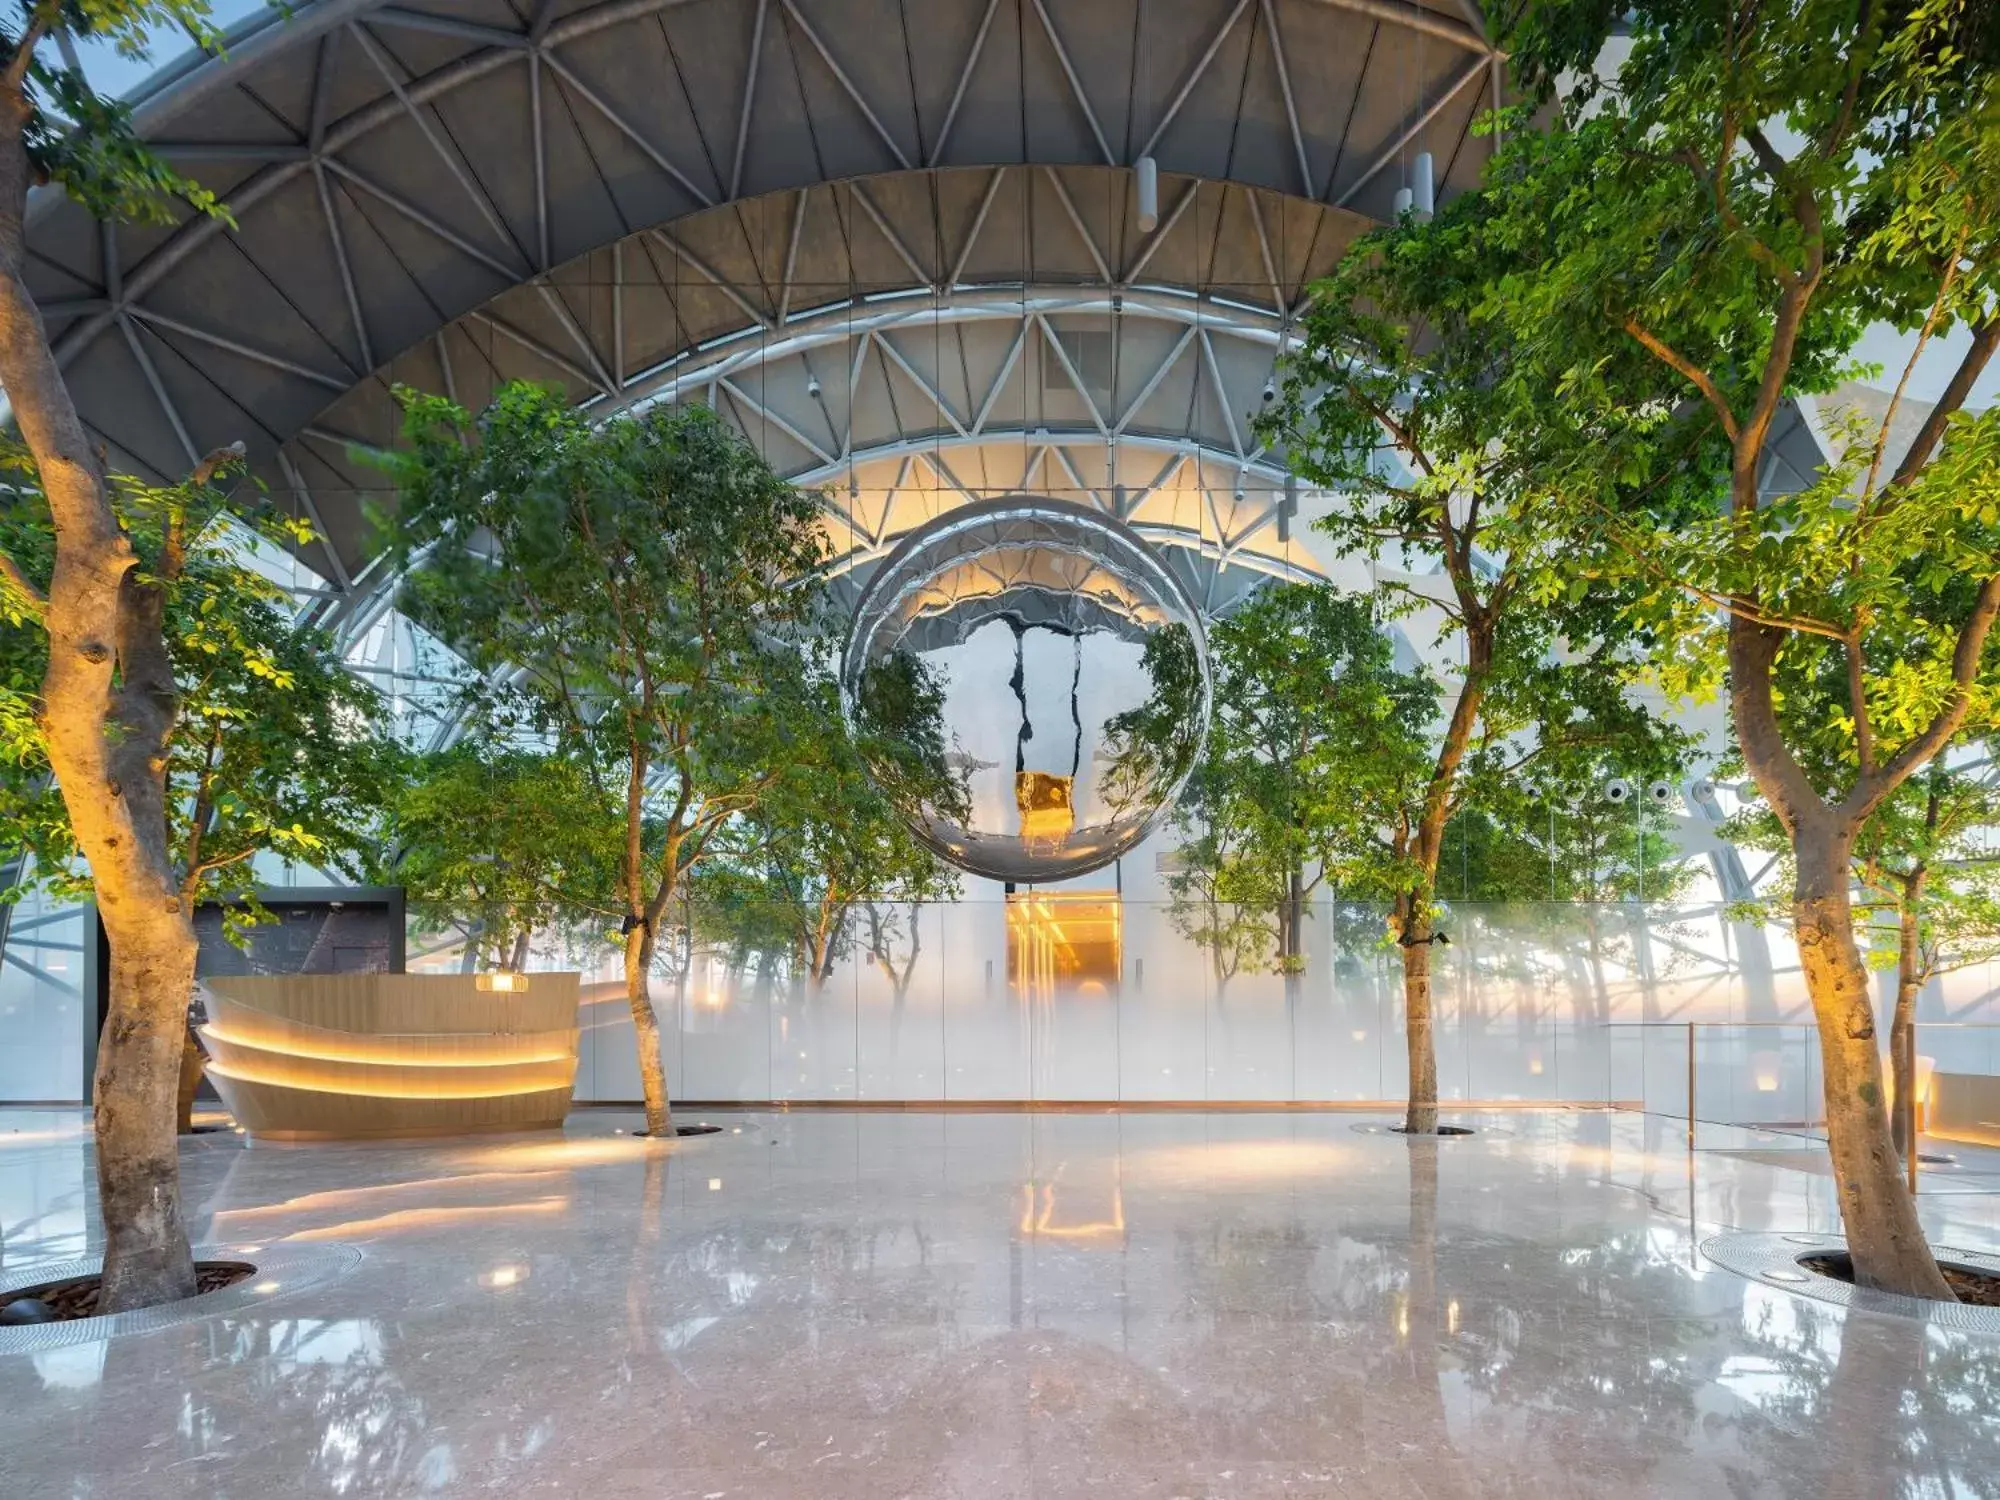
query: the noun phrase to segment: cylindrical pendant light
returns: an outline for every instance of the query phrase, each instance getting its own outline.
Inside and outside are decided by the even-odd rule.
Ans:
[[[1142,232],[1150,233],[1158,224],[1158,182],[1157,163],[1151,155],[1139,157],[1135,168],[1138,226]]]
[[[1429,221],[1435,209],[1435,193],[1433,155],[1428,151],[1422,151],[1415,157],[1413,179],[1414,209],[1420,221]]]
[[[1405,214],[1411,211],[1413,200],[1412,188],[1405,186],[1397,189],[1394,199],[1394,217],[1399,220]]]

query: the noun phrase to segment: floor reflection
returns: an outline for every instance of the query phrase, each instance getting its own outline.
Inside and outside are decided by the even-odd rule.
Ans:
[[[129,1339],[0,1358],[0,1491],[34,1497],[496,1494],[699,1496],[1449,1496],[1698,1494],[1905,1497],[2000,1495],[2000,1343],[1810,1303],[1716,1270],[1692,1246],[1720,1226],[1823,1228],[1834,1221],[1829,1181],[1745,1132],[1690,1157],[1678,1123],[1630,1115],[1527,1113],[1481,1118],[1482,1135],[1448,1142],[1355,1132],[1350,1114],[950,1115],[805,1113],[727,1117],[740,1130],[676,1144],[632,1140],[612,1113],[580,1115],[563,1139],[249,1150],[234,1136],[192,1141],[184,1165],[199,1234],[237,1244],[336,1237],[364,1247],[357,1276],[243,1312]],[[41,1118],[32,1134],[0,1135],[0,1264],[9,1269],[79,1251],[92,1190],[84,1136]],[[1960,1186],[1920,1200],[1933,1234],[1970,1247],[2000,1244],[2000,1198]]]

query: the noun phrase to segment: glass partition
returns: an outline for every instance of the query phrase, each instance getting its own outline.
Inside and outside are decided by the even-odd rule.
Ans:
[[[830,961],[814,967],[782,937],[802,913],[732,913],[727,931],[759,933],[759,941],[721,939],[701,911],[664,934],[651,982],[675,1097],[697,1101],[1006,1101],[1250,1103],[1396,1101],[1406,1090],[1403,977],[1382,908],[1321,898],[1312,905],[1301,973],[1219,955],[1186,934],[1200,926],[1185,908],[1103,892],[1041,889],[1008,897],[930,904],[856,902],[842,916]],[[1783,933],[1730,922],[1720,907],[1456,903],[1440,919],[1450,942],[1434,951],[1433,992],[1441,1098],[1448,1103],[1613,1103],[1681,1117],[1702,1120],[1809,1130],[1821,1121],[1818,1049],[1795,953]],[[619,943],[600,921],[582,921],[534,942],[530,968],[579,968],[585,975],[580,1101],[631,1101],[640,1095]],[[1937,1066],[1992,1072],[1996,1050],[1982,997],[1952,1032],[1927,1027],[1921,1047]],[[413,910],[412,967],[455,968],[464,963],[464,935]]]

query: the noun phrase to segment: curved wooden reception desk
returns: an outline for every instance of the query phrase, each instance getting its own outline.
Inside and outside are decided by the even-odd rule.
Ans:
[[[199,1031],[213,1085],[238,1123],[254,1136],[283,1139],[385,1137],[560,1126],[570,1106],[578,1060],[578,974],[535,973],[522,993],[487,993],[478,988],[477,976],[367,973],[258,977],[216,976],[203,980],[209,1021]]]

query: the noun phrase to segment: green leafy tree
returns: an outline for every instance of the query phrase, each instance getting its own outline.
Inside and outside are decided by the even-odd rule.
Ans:
[[[1345,892],[1387,901],[1402,960],[1409,1070],[1407,1130],[1435,1132],[1438,1092],[1430,977],[1441,862],[1451,821],[1478,802],[1497,815],[1512,806],[1537,763],[1594,748],[1637,752],[1660,739],[1662,728],[1630,693],[1644,661],[1620,615],[1616,593],[1579,576],[1573,490],[1602,483],[1578,456],[1592,452],[1593,434],[1550,413],[1524,413],[1515,400],[1509,347],[1480,335],[1453,299],[1459,283],[1455,224],[1406,222],[1363,239],[1314,294],[1266,431],[1283,442],[1293,470],[1329,491],[1330,510],[1318,523],[1341,555],[1368,559],[1382,606],[1458,664],[1434,718],[1403,760],[1375,771],[1397,794],[1392,810],[1367,812],[1375,846],[1342,874]]]
[[[203,0],[65,0],[59,3],[15,3],[0,24],[0,382],[55,522],[58,546],[48,579],[32,578],[15,559],[0,555],[9,618],[39,626],[49,641],[47,665],[33,708],[79,850],[90,865],[111,952],[110,1011],[96,1061],[94,1137],[105,1243],[102,1309],[113,1311],[192,1294],[195,1278],[180,1202],[175,1121],[187,1002],[197,943],[167,835],[166,750],[175,728],[177,693],[162,622],[176,564],[170,554],[145,567],[121,524],[104,463],[68,392],[28,282],[24,226],[29,191],[38,186],[58,187],[105,221],[130,218],[169,225],[186,212],[224,214],[213,195],[170,169],[139,141],[126,106],[99,95],[56,46],[56,33],[110,40],[129,56],[143,56],[153,32],[214,41]],[[187,489],[204,490],[226,458],[216,454],[196,467]]]
[[[1894,1147],[1912,1159],[1916,1150],[1916,1006],[1923,987],[1944,974],[2000,957],[2000,852],[1993,847],[1992,831],[2000,825],[2000,784],[1996,784],[1989,741],[1980,767],[1960,769],[1936,758],[1879,809],[1857,839],[1858,877],[1864,906],[1870,913],[1871,954],[1877,963],[1895,968],[1896,990],[1891,1015],[1890,1048],[1895,1090],[1891,1124]]]
[[[422,930],[440,932],[455,928],[464,934],[467,969],[485,959],[500,969],[521,970],[533,935],[583,920],[615,923],[621,913],[613,879],[623,847],[622,811],[592,776],[573,759],[532,748],[470,740],[415,758],[407,778],[391,801],[394,835],[380,878],[402,884]]]
[[[900,658],[871,676],[850,725],[833,682],[819,683],[793,722],[794,748],[774,782],[751,810],[720,835],[718,852],[743,877],[728,894],[732,909],[761,906],[760,923],[782,929],[797,973],[810,995],[820,992],[838,959],[851,950],[856,905],[894,906],[949,898],[958,887],[951,869],[915,836],[897,807],[913,802],[937,810],[962,811],[962,787],[945,760],[941,688],[913,658]],[[870,953],[888,947],[887,918],[879,911],[868,914]]]
[[[1777,11],[1732,0],[1640,0],[1617,18],[1631,45],[1614,73],[1595,66],[1617,9],[1595,0],[1529,0],[1500,31],[1524,86],[1554,113],[1554,128],[1516,130],[1467,212],[1452,215],[1460,307],[1510,358],[1514,400],[1598,434],[1593,450],[1617,491],[1578,488],[1571,518],[1583,564],[1640,591],[1634,621],[1659,637],[1662,681],[1682,693],[1712,692],[1726,676],[1737,749],[1791,843],[1792,922],[1819,1025],[1831,1152],[1859,1280],[1897,1292],[1947,1299],[1889,1138],[1868,973],[1856,937],[1851,891],[1856,841],[1871,819],[1969,724],[1990,715],[1997,684],[1993,626],[2000,602],[2000,411],[1970,412],[1965,402],[2000,342],[2000,36],[1990,5],[1951,0],[1889,6],[1862,0],[1805,0]],[[1839,454],[1794,494],[1764,487],[1788,397],[1831,390],[1852,370],[1856,336],[1878,319],[1914,336],[1919,352],[1956,333],[1964,346],[1934,403],[1907,400],[1916,352],[1873,421],[1836,424]],[[1836,724],[1815,719],[1824,700],[1787,691],[1806,679],[1842,685]],[[1676,476],[1719,470],[1713,501],[1693,511]],[[1837,758],[1813,748],[1831,726],[1841,741]]]
[[[1850,856],[1855,890],[1854,911],[1868,966],[1895,973],[1889,1033],[1894,1091],[1890,1122],[1894,1148],[1908,1159],[1916,1145],[1916,1007],[1924,986],[1944,974],[2000,956],[2000,852],[1992,848],[1991,831],[2000,824],[2000,789],[1987,745],[1965,745],[1960,756],[1936,758],[1877,809],[1855,839]],[[1790,922],[1790,888],[1796,881],[1790,836],[1769,805],[1760,805],[1732,819],[1727,831],[1739,844],[1776,853],[1780,863],[1775,895],[1739,905],[1738,914],[1754,921]]]
[[[467,708],[489,722],[520,722],[597,780],[620,809],[622,840],[616,875],[628,999],[636,1028],[649,1132],[672,1131],[650,975],[668,904],[724,824],[756,807],[801,748],[800,709],[814,701],[809,669],[797,646],[815,617],[814,571],[824,556],[817,499],[780,480],[748,444],[705,406],[664,407],[601,422],[573,410],[559,392],[518,383],[503,387],[477,422],[451,401],[404,390],[406,447],[375,457],[396,479],[400,502],[387,539],[391,562],[406,570],[405,611],[463,653],[480,677]]]
[[[1358,866],[1373,863],[1376,841],[1411,801],[1410,768],[1424,747],[1438,692],[1428,673],[1396,668],[1393,645],[1368,599],[1309,584],[1269,585],[1208,631],[1214,703],[1205,750],[1175,817],[1183,839],[1170,883],[1175,928],[1209,950],[1219,987],[1247,964],[1267,964],[1294,981],[1305,965],[1304,929],[1310,897],[1326,880],[1345,886]],[[1179,654],[1149,646],[1147,661],[1157,680],[1148,706],[1111,722],[1122,768],[1142,746],[1165,758],[1185,731],[1186,715],[1155,710],[1175,702],[1174,678],[1158,665],[1177,662]]]
[[[260,507],[245,507],[216,489],[159,488],[118,480],[115,496],[122,525],[143,563],[169,579],[163,621],[178,707],[163,749],[167,852],[183,907],[223,901],[225,936],[246,943],[249,928],[271,917],[254,896],[256,856],[272,854],[352,878],[359,876],[380,834],[380,813],[401,754],[385,731],[380,697],[346,670],[327,632],[295,621],[291,597],[251,562],[256,540],[300,542],[309,531]],[[72,902],[97,899],[93,868],[83,860],[67,802],[54,781],[34,688],[47,673],[47,635],[17,620],[0,637],[0,731],[6,735],[0,769],[0,822],[29,882]],[[0,545],[37,584],[52,568],[57,541],[46,500],[32,485],[16,489],[0,531]],[[177,1097],[178,1129],[187,1133],[201,1072],[201,1053],[189,1034],[183,1041]],[[32,467],[17,453],[15,466],[26,475]]]

